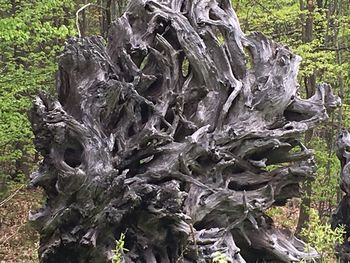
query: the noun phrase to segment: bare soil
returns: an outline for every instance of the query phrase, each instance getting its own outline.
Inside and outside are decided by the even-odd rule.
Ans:
[[[5,198],[0,201],[0,263],[25,263],[38,262],[37,250],[39,243],[39,237],[37,233],[28,222],[28,215],[30,210],[40,207],[43,199],[41,190],[35,189],[29,189],[19,185],[14,185]]]

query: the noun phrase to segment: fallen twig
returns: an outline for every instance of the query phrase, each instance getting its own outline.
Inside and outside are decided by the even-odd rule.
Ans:
[[[14,197],[25,185],[26,184],[23,184],[17,188],[14,193],[7,197],[7,198],[0,202],[0,207],[1,207]]]

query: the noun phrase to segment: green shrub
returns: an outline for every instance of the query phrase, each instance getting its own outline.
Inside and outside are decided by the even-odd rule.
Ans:
[[[116,243],[115,250],[113,250],[114,256],[113,254],[112,263],[122,263],[123,261],[123,253],[129,251],[124,247],[125,245],[125,234],[123,233],[121,233],[119,240],[116,241]]]
[[[307,241],[310,246],[315,248],[319,252],[321,256],[321,262],[336,262],[334,247],[337,243],[343,243],[345,230],[344,226],[339,227],[333,230],[332,231],[331,227],[329,223],[321,223],[320,219],[315,209],[311,208],[309,212],[310,214],[310,218],[309,223],[307,228],[302,229],[301,234]]]
[[[228,263],[227,257],[223,254],[219,252],[215,252],[214,254],[213,252],[212,258],[212,262],[215,263]]]

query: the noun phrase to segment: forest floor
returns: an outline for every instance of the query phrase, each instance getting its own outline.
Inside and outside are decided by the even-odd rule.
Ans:
[[[38,234],[28,222],[28,217],[29,211],[37,208],[41,206],[43,198],[42,195],[42,191],[35,189],[29,189],[22,185],[15,185],[9,190],[7,195],[0,200],[0,263],[37,263],[38,261],[37,251],[39,243],[38,238]]]
[[[37,251],[39,244],[39,237],[37,233],[28,222],[28,217],[29,211],[40,207],[43,202],[43,193],[38,189],[29,189],[22,185],[15,185],[9,190],[7,195],[0,200],[0,263],[38,263],[38,258]],[[287,228],[294,232],[297,224],[299,209],[299,204],[298,200],[292,200],[283,207],[277,207],[271,208],[267,214],[273,218],[276,226],[280,228]]]

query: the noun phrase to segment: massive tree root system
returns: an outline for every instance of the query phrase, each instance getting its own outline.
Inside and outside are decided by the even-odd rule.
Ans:
[[[48,199],[43,208],[30,215],[41,236],[39,253],[41,262],[109,262],[121,233],[125,233],[125,249],[123,257],[124,262],[166,263],[185,262],[211,262],[216,255],[225,256],[229,262],[289,262],[319,257],[313,249],[305,250],[305,244],[291,235],[275,228],[271,219],[263,211],[274,205],[284,205],[288,199],[299,195],[300,183],[313,176],[315,168],[312,152],[300,142],[300,136],[327,118],[327,112],[338,105],[327,84],[319,85],[315,96],[306,100],[299,98],[296,80],[300,59],[284,46],[273,42],[260,33],[244,36],[229,0],[153,0],[132,0],[123,16],[112,24],[107,43],[97,37],[70,39],[59,62],[58,101],[41,94],[36,98],[31,115],[36,147],[44,158],[38,171],[32,175],[31,183],[44,189]]]

